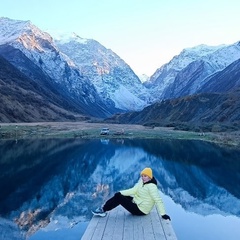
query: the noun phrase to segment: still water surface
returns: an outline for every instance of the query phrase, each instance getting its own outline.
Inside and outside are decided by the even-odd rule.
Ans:
[[[171,140],[107,140],[54,139],[50,140],[0,141],[0,239],[59,240],[79,240],[92,216],[90,210],[96,208],[117,191],[128,188],[133,186],[139,178],[139,172],[146,167],[151,167],[158,182],[158,186],[167,212],[172,217],[172,224],[179,240],[203,240],[223,240],[227,239],[240,240],[240,150],[223,148],[214,144],[197,141]]]

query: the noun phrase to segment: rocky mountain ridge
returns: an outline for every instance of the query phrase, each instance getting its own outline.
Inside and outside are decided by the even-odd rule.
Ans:
[[[94,40],[88,40],[89,43],[84,51],[90,47],[91,51],[83,56],[83,66],[79,66],[78,62],[74,56],[68,56],[61,51],[55,43],[52,37],[47,33],[42,32],[29,21],[18,21],[5,18],[1,18],[0,53],[4,58],[29,77],[35,74],[34,69],[25,64],[21,57],[17,52],[21,52],[24,56],[30,60],[35,67],[42,71],[42,75],[47,76],[55,84],[67,95],[77,102],[80,102],[80,108],[85,108],[86,114],[95,117],[105,117],[110,115],[115,112],[120,112],[129,109],[135,110],[141,108],[146,104],[144,100],[147,93],[139,89],[144,89],[140,81],[127,64],[111,51],[106,49]],[[69,41],[72,45],[73,51],[78,52],[78,57],[81,56],[81,41],[76,41],[80,39],[77,35],[74,41]],[[104,70],[110,72],[112,76],[108,75],[105,79],[106,84],[97,84],[102,78],[102,71],[107,65],[109,69]],[[84,66],[86,58],[90,58],[92,64],[89,71],[86,74]],[[95,65],[99,63],[93,61],[97,56],[98,51],[100,55],[101,65]],[[132,84],[133,94],[130,89],[129,80],[135,80],[135,84]],[[66,50],[66,42],[62,46],[60,41],[56,41],[61,48]],[[111,99],[107,96],[113,93]],[[137,95],[142,95],[142,101]],[[76,43],[78,49],[80,51],[76,51]],[[107,84],[111,87],[105,88]],[[115,62],[114,67],[110,66]],[[107,57],[107,61],[103,59]]]
[[[48,79],[41,78],[41,84],[38,83],[25,75],[4,59],[0,57],[0,99],[1,105],[0,122],[16,122],[16,120],[23,122],[46,121],[63,121],[86,120],[87,118],[85,112],[79,109],[79,104],[60,92],[56,86],[50,84]]]
[[[177,128],[186,130],[209,131],[239,130],[240,122],[240,60],[237,60],[223,70],[213,75],[206,85],[203,85],[204,89],[199,90],[198,94],[172,99],[163,100],[149,106],[138,112],[132,112],[123,114],[115,115],[107,120],[108,122],[140,124],[152,126],[172,126]],[[206,88],[208,93],[204,93]],[[207,85],[211,83],[211,86]]]
[[[148,87],[154,97],[159,100],[180,97],[194,94],[202,89],[202,93],[204,90],[203,84],[204,85],[211,81],[211,76],[227,67],[232,63],[239,59],[240,59],[240,42],[236,42],[235,44],[229,45],[222,45],[214,47],[211,47],[204,45],[197,46],[193,48],[188,49],[184,49],[181,53],[173,58],[169,63],[165,64],[154,73],[149,80],[145,84],[146,87]]]
[[[102,117],[113,113],[114,111],[111,112],[100,98],[94,86],[87,77],[82,76],[74,63],[67,56],[60,52],[54,44],[50,35],[41,31],[28,21],[24,22],[0,18],[2,28],[1,33],[5,32],[4,38],[0,38],[0,54],[13,65],[30,78],[34,78],[41,86],[41,78],[48,78],[50,83],[52,84],[68,98],[70,98],[79,105],[78,108],[88,116]],[[4,28],[4,21],[5,23],[7,31]]]
[[[130,67],[118,56],[111,50],[106,48],[96,41],[91,39],[84,39],[74,34],[63,40],[54,40],[55,43],[60,50],[62,52],[71,58],[75,64],[79,67],[82,75],[87,76],[94,85],[98,92],[98,93],[105,103],[109,104],[109,108],[114,106],[125,111],[134,110],[139,110],[146,106],[150,101],[151,98],[149,93]]]

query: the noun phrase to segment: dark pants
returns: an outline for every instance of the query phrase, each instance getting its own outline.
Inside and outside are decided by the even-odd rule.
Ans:
[[[133,197],[128,196],[124,196],[119,192],[118,192],[104,204],[103,209],[105,211],[109,211],[113,209],[119,205],[121,205],[132,214],[135,215],[146,215],[142,212],[141,212],[136,204],[132,202]]]

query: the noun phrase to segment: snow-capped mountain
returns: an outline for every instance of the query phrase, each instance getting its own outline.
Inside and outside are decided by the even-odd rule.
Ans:
[[[153,95],[157,99],[161,99],[174,98],[194,94],[204,83],[205,85],[208,77],[217,72],[222,70],[235,61],[240,58],[240,43],[238,42],[231,45],[222,45],[214,47],[203,45],[198,46],[191,48],[185,49],[178,55],[173,58],[169,63],[165,64],[154,73],[149,80],[144,84],[149,88]]]
[[[212,92],[217,88],[211,89],[211,86],[216,86],[216,83],[212,84],[212,76],[223,70],[232,63],[240,58],[240,42],[230,45],[224,45],[213,47],[202,45],[192,48],[185,49],[177,56],[157,70],[149,80],[143,82],[139,78],[125,62],[111,50],[106,48],[96,41],[88,39],[84,39],[74,34],[57,37],[52,37],[47,33],[40,30],[29,21],[23,21],[13,20],[6,18],[0,18],[0,55],[8,61],[24,74],[31,80],[38,84],[40,88],[50,86],[51,92],[60,96],[56,104],[65,111],[67,105],[78,114],[96,117],[108,117],[115,113],[141,110],[152,103],[159,100],[191,95],[200,91],[203,92],[206,85],[206,92]],[[228,91],[231,84],[221,84],[225,86],[228,85]],[[63,107],[60,102],[63,100],[65,102]],[[220,87],[221,91],[224,92],[224,87]],[[47,98],[46,101],[53,101]]]
[[[114,106],[119,109],[126,110],[139,110],[146,106],[150,101],[150,95],[146,88],[144,87],[139,79],[129,66],[118,56],[111,50],[106,48],[96,41],[91,39],[84,39],[73,33],[74,34],[68,36],[56,37],[55,42],[60,51],[67,55],[79,68],[83,76],[87,76],[96,88],[103,101],[110,106]]]
[[[104,117],[116,112],[132,109],[136,109],[145,106],[144,98],[146,94],[144,93],[141,101],[137,95],[133,95],[137,93],[140,97],[140,88],[144,88],[139,83],[139,89],[135,86],[137,81],[141,82],[132,71],[123,61],[110,51],[109,61],[115,62],[115,68],[109,68],[107,61],[105,61],[105,65],[100,65],[100,67],[108,67],[104,69],[114,75],[116,80],[113,82],[112,77],[106,76],[108,85],[101,84],[102,89],[97,91],[92,82],[99,86],[96,82],[94,77],[88,78],[80,68],[80,63],[75,63],[76,58],[72,59],[63,53],[62,53],[49,34],[42,31],[36,27],[29,21],[19,21],[6,18],[0,18],[0,54],[17,68],[29,77],[33,77],[40,85],[42,76],[39,77],[39,72],[46,77],[50,78],[50,82],[64,94],[72,99],[79,104],[79,108],[87,115],[98,117]],[[98,66],[98,61],[96,67],[93,62],[89,67],[94,69]],[[134,86],[132,92],[129,90],[130,86]],[[110,90],[105,86],[113,86]],[[76,51],[75,45],[71,51]],[[102,52],[103,48],[99,43],[97,47],[102,47]],[[95,70],[90,70],[89,76],[92,76],[90,72]],[[133,79],[136,83],[130,83]],[[30,59],[32,67],[29,66]],[[116,64],[122,63],[120,67]],[[123,64],[127,70],[122,68]],[[132,79],[128,74],[133,75]],[[95,44],[97,44],[93,41],[89,41]],[[83,59],[87,58],[88,54]],[[99,73],[101,77],[102,72]]]
[[[206,83],[202,85],[200,89],[198,89],[198,92],[217,92],[222,93],[235,90],[240,87],[240,59],[238,59],[225,68],[221,71],[217,72],[214,74],[208,77],[205,81]]]

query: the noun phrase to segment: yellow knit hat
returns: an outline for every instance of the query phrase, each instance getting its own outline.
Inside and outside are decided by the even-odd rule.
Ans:
[[[146,168],[142,170],[141,175],[146,175],[152,179],[153,178],[152,169],[150,168]]]

